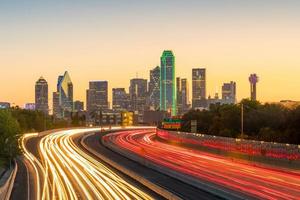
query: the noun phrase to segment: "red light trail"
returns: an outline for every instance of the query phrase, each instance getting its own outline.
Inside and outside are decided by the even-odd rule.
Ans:
[[[215,155],[200,151],[161,142],[155,139],[155,129],[151,130],[133,130],[123,131],[107,135],[102,139],[108,140],[115,145],[130,151],[155,163],[168,168],[194,177],[201,180],[208,181],[234,192],[234,191],[258,198],[269,199],[300,199],[300,171],[285,171],[281,169],[255,166],[250,164],[235,162],[230,159]]]

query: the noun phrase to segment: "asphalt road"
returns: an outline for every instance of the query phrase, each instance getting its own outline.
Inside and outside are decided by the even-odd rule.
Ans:
[[[13,191],[12,199],[78,199],[162,199],[162,197],[135,181],[96,159],[90,156],[87,152],[83,152],[73,141],[73,137],[82,134],[88,130],[76,129],[78,130],[68,130],[60,132],[53,132],[42,137],[35,135],[25,136],[22,141],[25,157],[23,161],[19,160],[20,165],[20,169],[17,175]]]
[[[170,170],[173,170],[186,175],[202,182],[212,183],[222,190],[234,195],[244,198],[271,199],[300,199],[300,171],[290,171],[275,167],[264,167],[236,161],[220,156],[184,147],[169,143],[162,142],[155,139],[155,129],[151,130],[130,130],[122,131],[112,134],[108,134],[104,139],[110,143],[124,150],[135,154]]]
[[[30,183],[28,180],[29,176],[28,178],[27,170],[22,157],[21,157],[17,159],[17,161],[18,169],[12,192],[11,198],[12,200],[16,200],[27,199],[28,193],[29,192],[28,187],[28,183],[30,187]]]
[[[184,199],[196,200],[207,199],[221,199],[213,194],[206,191],[201,190],[188,184],[182,182],[176,179],[153,170],[144,166],[125,157],[109,149],[102,145],[100,141],[104,133],[96,133],[96,134],[88,136],[84,142],[86,144],[91,148],[101,154],[120,164],[130,170],[131,170],[147,179],[152,182],[162,187],[171,192]]]

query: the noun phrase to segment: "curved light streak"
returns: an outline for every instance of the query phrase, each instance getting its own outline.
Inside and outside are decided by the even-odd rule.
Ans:
[[[230,159],[219,156],[166,143],[155,140],[155,129],[151,130],[136,130],[122,131],[104,136],[104,139],[119,147],[134,153],[167,168],[183,173],[196,178],[200,180],[204,180],[218,185],[222,188],[226,188],[230,191],[234,191],[243,193],[248,196],[252,196],[256,198],[267,199],[300,199],[300,171],[286,171],[276,168],[261,167],[243,163],[234,162]]]
[[[28,134],[23,136],[21,143],[25,156],[30,162],[34,169],[34,173],[36,174],[36,181],[37,199],[57,199],[61,200],[70,199],[74,200],[81,199],[106,199],[110,200],[121,199],[153,199],[149,195],[126,181],[103,164],[86,153],[77,146],[73,141],[78,135],[88,131],[98,131],[101,129],[95,128],[93,129],[76,129],[60,131],[51,133],[42,137],[38,146],[41,162],[26,149],[26,140],[32,137],[39,136],[36,134]]]

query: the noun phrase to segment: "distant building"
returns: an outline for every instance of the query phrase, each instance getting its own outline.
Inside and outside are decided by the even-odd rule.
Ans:
[[[134,78],[135,79],[131,79],[130,82],[129,92],[131,104],[131,109],[134,111],[142,112],[145,110],[146,106],[147,88],[147,81],[146,79]]]
[[[70,118],[71,114],[73,110],[73,85],[68,72],[63,73],[65,74],[58,77],[57,87],[57,91],[53,93],[53,113],[55,117],[60,118]]]
[[[149,99],[150,109],[153,110],[157,110],[159,109],[160,99],[160,67],[158,66],[151,70],[150,71],[149,91]]]
[[[129,109],[130,103],[129,94],[126,93],[125,88],[113,88],[112,91],[112,106],[113,110],[118,111],[124,111]]]
[[[169,112],[174,117],[177,113],[177,101],[175,75],[175,58],[172,51],[168,50],[165,50],[162,55],[161,58],[161,63],[160,84],[160,110]]]
[[[48,97],[48,85],[46,80],[42,77],[41,77],[36,81],[35,88],[35,108],[36,110],[44,112],[45,114],[49,114]]]
[[[121,126],[125,127],[126,126],[132,126],[133,124],[133,119],[134,115],[133,112],[123,111],[121,113]]]
[[[212,104],[221,104],[219,105],[225,104],[222,102],[224,102],[223,100],[219,98],[219,94],[216,92],[213,98],[209,95],[207,99],[207,107],[204,109],[209,109]]]
[[[24,109],[27,110],[36,110],[36,104],[34,103],[27,103],[24,105]],[[46,113],[45,111],[44,113]],[[48,114],[48,113],[47,112],[47,114]]]
[[[230,104],[235,104],[236,102],[236,83],[232,81],[229,83],[224,83],[222,87],[222,100]]]
[[[177,100],[177,110],[180,115],[188,111],[189,107],[189,91],[188,82],[186,78],[182,79],[179,77],[176,78]]]
[[[121,123],[122,118],[121,117],[121,113],[119,112],[112,112],[106,111],[102,113],[101,119],[102,121],[100,125],[120,125]]]
[[[86,92],[86,96],[87,100],[86,99],[87,105],[87,109],[88,119],[90,120],[95,118],[96,113],[102,112],[106,110],[108,110],[109,105],[108,104],[108,82],[106,81],[90,81],[89,84],[89,88]]]
[[[220,99],[219,97],[219,93],[218,95],[217,91],[212,99],[210,95],[209,96],[207,99],[207,108],[204,109],[209,109],[212,104],[217,104],[221,105],[228,104],[234,104],[236,103],[235,98],[223,98],[223,96],[224,97],[222,93],[222,99],[221,97]],[[234,85],[233,83],[232,87]]]
[[[129,94],[130,98],[130,105],[131,111],[134,111],[134,116],[137,120],[136,121],[140,123],[143,121],[143,113],[147,108],[146,102],[147,96],[147,80],[145,79],[136,78],[130,80]]]
[[[9,102],[0,102],[0,109],[7,109],[11,107],[9,106],[11,106]]]
[[[57,118],[62,118],[61,107],[60,108],[59,96],[59,92],[53,92],[53,98],[52,96],[53,100],[53,116]]]
[[[144,115],[143,123],[149,125],[159,125],[161,121],[164,121],[162,120],[168,116],[168,115],[166,111],[146,111],[145,110]]]
[[[196,69],[192,69],[192,107],[195,108],[202,108],[207,106],[206,97],[206,69],[204,68],[194,68]]]
[[[181,95],[182,101],[181,99],[182,107],[182,112],[184,112],[188,111],[190,105],[189,100],[189,86],[188,81],[185,77],[184,79],[181,79]]]
[[[122,119],[121,112],[117,112],[109,109],[105,110],[99,110],[95,112],[92,113],[92,118],[89,118],[87,121],[87,125],[91,124],[96,126],[113,125],[121,125]]]
[[[249,78],[250,86],[250,98],[252,101],[256,101],[257,99],[257,90],[256,85],[259,79],[257,75],[255,74],[251,74]]]
[[[85,110],[84,109],[84,102],[80,101],[74,101],[73,108],[74,112],[77,112]]]
[[[176,80],[176,90],[177,100],[176,98],[177,102],[176,100],[177,104],[177,113],[181,113],[182,107],[182,100],[181,85],[181,81],[180,77],[177,77]]]

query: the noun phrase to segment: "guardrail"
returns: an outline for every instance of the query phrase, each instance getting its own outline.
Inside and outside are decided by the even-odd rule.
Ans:
[[[295,167],[299,168],[300,164],[300,145],[287,144],[259,141],[243,139],[239,139],[224,137],[215,136],[203,134],[182,132],[170,131],[159,129],[158,128],[156,134],[158,138],[168,141],[171,141],[189,145],[193,145],[194,147],[198,147],[202,150],[209,150],[215,153],[231,156],[237,156],[243,159],[254,161],[262,161],[271,164],[277,164],[295,168]]]
[[[0,200],[9,200],[10,198],[14,183],[14,182],[18,168],[16,161],[14,167],[15,168],[6,171],[4,175],[3,175],[1,180],[0,181]]]

